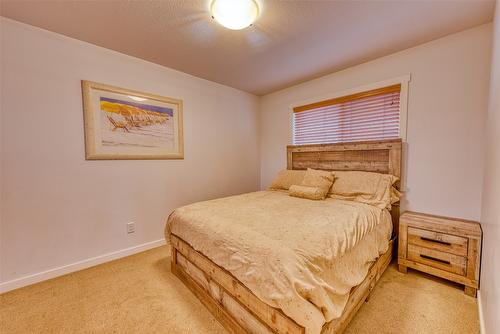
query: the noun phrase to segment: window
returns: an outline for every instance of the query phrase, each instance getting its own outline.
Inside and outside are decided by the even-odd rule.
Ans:
[[[400,137],[400,100],[401,84],[398,84],[371,90],[297,107],[293,111],[293,141],[294,145],[346,142],[372,140],[392,139]]]

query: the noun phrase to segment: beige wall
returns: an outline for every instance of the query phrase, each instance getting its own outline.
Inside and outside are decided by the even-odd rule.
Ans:
[[[1,281],[5,282],[16,278],[162,238],[166,216],[176,207],[196,201],[256,190],[259,186],[258,119],[258,97],[131,57],[2,18],[2,104],[3,109],[2,200]],[[184,104],[185,159],[178,161],[85,161],[80,79],[89,80],[182,99]],[[127,235],[125,224],[131,221],[136,222],[136,234]]]
[[[3,66],[0,66],[0,281],[1,283],[2,271],[1,251],[2,247],[2,229],[3,223],[2,225],[3,200],[2,202],[3,196],[3,113],[4,115],[3,106],[4,102],[3,95],[3,88],[2,90],[3,82]],[[3,46],[3,35],[4,37],[3,29],[0,29],[0,46]],[[3,54],[4,50],[3,47],[0,47],[0,64],[2,64]]]
[[[391,55],[271,94],[264,96],[261,102],[261,187],[266,188],[280,169],[286,168],[285,146],[291,143],[291,106],[298,102],[411,73],[411,79],[409,92],[406,164],[406,198],[403,204],[406,209],[431,213],[474,219],[480,218],[483,162],[483,135],[487,104],[492,24],[487,24]]]
[[[494,43],[491,72],[489,112],[487,118],[487,142],[483,197],[482,214],[481,218],[483,230],[483,245],[480,299],[482,306],[485,329],[487,334],[500,333],[500,246],[500,128],[500,6],[497,1],[494,27]]]

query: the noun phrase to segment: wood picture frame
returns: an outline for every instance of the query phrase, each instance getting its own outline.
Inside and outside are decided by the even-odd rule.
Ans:
[[[184,159],[183,130],[183,104],[182,100],[137,91],[89,81],[81,80],[84,117],[85,143],[85,156],[87,160],[118,160],[141,159]]]

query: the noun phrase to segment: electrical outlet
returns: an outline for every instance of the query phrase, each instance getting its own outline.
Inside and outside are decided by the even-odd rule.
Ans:
[[[130,234],[135,232],[135,224],[134,222],[130,222],[126,224],[127,232],[127,234]]]

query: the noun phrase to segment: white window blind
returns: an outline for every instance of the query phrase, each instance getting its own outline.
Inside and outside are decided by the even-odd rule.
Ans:
[[[400,138],[400,96],[401,84],[392,86],[378,89],[315,103],[308,105],[294,108],[293,119],[293,143],[297,145],[346,142]]]

